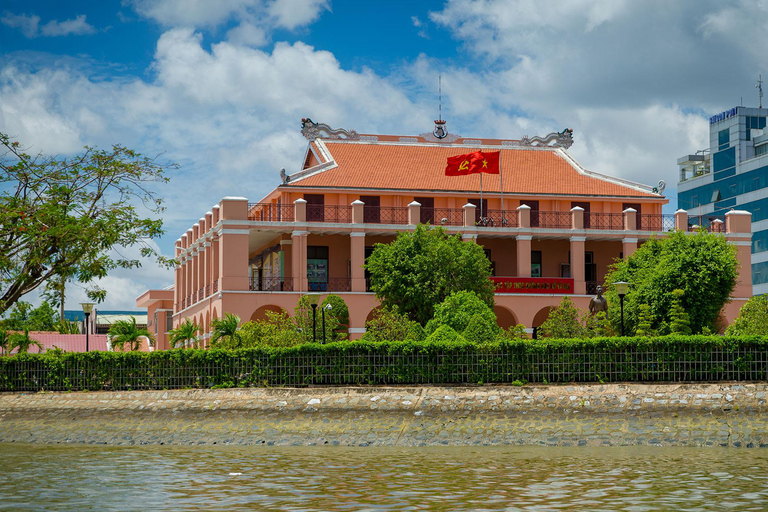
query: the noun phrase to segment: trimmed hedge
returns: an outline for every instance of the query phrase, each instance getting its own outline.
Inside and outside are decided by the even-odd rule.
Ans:
[[[0,358],[0,391],[45,390],[103,390],[197,388],[262,386],[425,384],[615,382],[738,381],[768,380],[768,337],[667,336],[663,337],[624,337],[582,339],[510,340],[478,345],[464,341],[382,342],[344,342],[287,347],[234,350],[196,350],[184,349],[150,352],[109,352],[24,354]]]

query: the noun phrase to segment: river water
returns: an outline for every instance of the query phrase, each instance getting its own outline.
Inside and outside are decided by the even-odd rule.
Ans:
[[[472,447],[412,448],[143,446],[138,447],[0,444],[0,510],[110,511],[115,510],[280,510],[291,511],[516,510],[534,511],[557,510],[643,511],[650,510],[768,510],[768,449],[636,447],[626,448]]]

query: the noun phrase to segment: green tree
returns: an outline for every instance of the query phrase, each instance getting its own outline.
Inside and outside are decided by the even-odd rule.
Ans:
[[[217,348],[242,348],[242,340],[239,331],[240,317],[227,312],[223,318],[216,318],[211,321],[211,346]]]
[[[148,208],[150,214],[158,215],[163,211],[162,202],[151,189],[152,182],[165,182],[164,170],[157,162],[116,144],[109,151],[86,147],[80,155],[67,159],[43,155],[30,156],[5,134],[0,133],[0,146],[4,151],[0,158],[0,315],[12,307],[20,298],[50,280],[54,284],[58,278],[84,283],[92,300],[102,301],[106,293],[94,285],[94,280],[105,277],[109,271],[119,267],[132,268],[140,265],[140,260],[111,256],[111,249],[140,245],[142,257],[154,256],[162,263],[169,264],[173,261],[160,257],[147,241],[162,235],[162,220],[145,217],[138,212],[137,205]]]
[[[293,319],[284,312],[266,311],[266,320],[260,320],[248,322],[241,327],[240,332],[243,347],[257,347],[261,346],[282,347],[289,347],[298,345],[304,343],[304,337],[297,329]]]
[[[692,332],[690,325],[690,319],[688,314],[682,306],[682,301],[685,293],[682,289],[677,289],[672,291],[672,297],[670,313],[670,331],[677,334],[690,335]]]
[[[30,347],[35,346],[41,351],[45,347],[37,341],[32,339],[29,334],[29,330],[25,328],[22,333],[14,333],[7,336],[6,342],[6,352],[9,353],[18,348],[18,353],[27,353]]]
[[[25,329],[32,331],[57,331],[59,319],[53,308],[47,302],[43,302],[38,308],[34,308],[30,303],[23,301],[18,301],[8,313],[8,318],[1,322],[4,328],[8,330],[22,331]]]
[[[700,231],[694,234],[674,232],[663,238],[647,240],[628,258],[613,265],[605,280],[606,284],[624,280],[632,284],[624,300],[625,332],[635,332],[638,326],[641,304],[649,304],[652,321],[652,329],[662,331],[664,325],[669,325],[673,290],[680,289],[685,292],[680,304],[689,316],[692,332],[698,334],[706,328],[716,331],[718,317],[723,306],[727,303],[734,288],[738,274],[738,264],[735,247],[727,242],[722,235]],[[606,295],[610,304],[609,318],[616,332],[620,328],[619,300],[614,287],[610,284]]]
[[[380,307],[373,311],[372,319],[366,322],[366,331],[362,337],[363,341],[381,342],[382,341],[403,341],[407,340],[418,341],[422,341],[425,337],[424,330],[419,323],[409,319],[407,316],[399,312],[384,307]]]
[[[752,296],[741,308],[738,316],[726,330],[726,335],[740,336],[749,335],[768,335],[768,295]]]
[[[340,296],[331,293],[317,306],[315,314],[316,318],[314,322],[315,334],[313,338],[313,313],[310,303],[311,299],[309,295],[302,296],[297,303],[294,319],[296,327],[307,343],[312,342],[314,338],[320,344],[323,340],[322,320],[323,314],[323,308],[325,308],[325,336],[326,342],[339,341],[347,338],[346,326],[349,322],[349,312],[345,302]]]
[[[652,322],[653,320],[649,304],[639,304],[638,323],[636,331],[636,336],[652,336],[656,333],[652,328]]]
[[[463,242],[460,234],[450,235],[441,227],[418,225],[414,232],[401,232],[391,244],[377,244],[365,266],[370,273],[371,288],[382,304],[389,309],[396,309],[405,314],[411,319],[425,325],[432,318],[435,305],[442,303],[451,293],[463,290],[474,291],[478,297],[492,308],[494,303],[494,287],[491,281],[490,263],[479,244]]]
[[[198,348],[197,335],[201,329],[199,325],[188,318],[176,328],[169,331],[169,341],[172,349],[178,346],[184,347],[188,344],[192,345],[196,348]]]
[[[475,313],[471,317],[465,329],[463,330],[462,335],[467,341],[477,344],[491,343],[496,340],[500,332],[500,330],[494,318],[490,318],[486,315],[479,313]]]
[[[492,308],[487,303],[480,299],[476,293],[472,291],[461,290],[452,293],[446,297],[444,301],[435,307],[433,317],[428,323],[425,329],[427,333],[431,333],[442,325],[448,325],[458,332],[462,334],[469,324],[474,315],[480,315],[486,319],[486,324],[497,326],[496,321],[496,317]]]
[[[547,318],[540,328],[541,338],[578,338],[587,337],[587,332],[580,318],[584,314],[573,303],[567,295],[561,301],[557,307],[551,309]]]
[[[112,324],[108,332],[112,346],[116,349],[123,350],[127,344],[129,350],[134,351],[139,349],[141,342],[141,337],[146,337],[150,346],[154,345],[154,336],[146,329],[141,329],[137,326],[135,317],[131,316],[131,320],[118,320]]]

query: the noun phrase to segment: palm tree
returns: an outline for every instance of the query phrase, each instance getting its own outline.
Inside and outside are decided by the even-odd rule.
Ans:
[[[231,313],[227,313],[223,319],[216,318],[211,321],[211,345],[214,346],[226,343],[229,348],[239,348],[241,344],[241,340],[238,331],[238,326],[240,322],[240,317]]]
[[[197,347],[197,334],[201,329],[197,323],[193,323],[191,319],[186,319],[184,323],[180,324],[176,329],[172,329],[169,333],[170,335],[169,340],[172,348],[176,348],[178,344],[185,347],[187,340],[191,340]]]
[[[153,336],[147,329],[138,329],[135,317],[131,316],[131,320],[118,320],[111,326],[108,333],[113,347],[118,348],[122,350],[127,343],[132,351],[138,350],[141,341],[140,337],[147,337],[151,345],[155,342]]]
[[[19,333],[9,335],[5,344],[8,354],[16,348],[18,348],[17,353],[26,353],[31,346],[36,346],[42,351],[44,347],[37,341],[32,339],[29,335],[29,330],[25,328],[23,334]]]

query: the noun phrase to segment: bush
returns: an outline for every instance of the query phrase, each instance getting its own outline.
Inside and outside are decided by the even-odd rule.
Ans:
[[[445,325],[449,326],[459,333],[463,332],[469,324],[470,320],[474,315],[478,314],[486,318],[487,321],[496,325],[496,317],[491,307],[485,302],[479,298],[477,294],[471,291],[459,291],[451,293],[440,305],[436,306],[433,318],[427,323],[426,332],[431,333],[441,326]]]
[[[331,310],[325,309],[325,342],[332,342],[347,339],[347,326],[349,322],[349,311],[344,301],[339,295],[329,294],[316,308],[316,317],[314,322],[315,332],[313,337],[313,315],[309,295],[303,295],[296,304],[294,317],[295,327],[301,335],[306,343],[311,343],[314,339],[318,344],[323,342],[323,326],[322,322],[323,312],[322,308],[330,304]]]
[[[741,308],[738,316],[730,326],[726,329],[726,335],[734,335],[738,336],[751,335],[768,335],[768,295],[762,295],[750,298]]]
[[[580,313],[583,314],[572,302],[568,296],[563,298],[558,306],[550,310],[547,320],[540,326],[541,338],[581,338],[586,337],[586,330],[580,320]]]
[[[289,347],[304,343],[304,338],[298,331],[292,319],[285,312],[280,312],[266,311],[267,320],[251,321],[243,325],[240,330],[240,336],[243,348],[264,347]]]
[[[372,342],[391,341],[409,340],[418,341],[423,340],[425,336],[423,328],[417,322],[409,320],[406,315],[385,307],[381,307],[374,310],[372,319],[365,323],[366,331],[362,337],[362,341]]]
[[[526,340],[530,339],[530,337],[526,331],[526,327],[522,324],[518,324],[514,326],[510,326],[507,330],[500,330],[498,337],[499,341]]]
[[[470,343],[485,344],[495,341],[500,331],[495,319],[492,320],[486,315],[475,313],[470,319],[466,329],[462,332],[462,336]]]
[[[69,353],[58,351],[0,357],[0,391],[50,390],[159,389],[266,386],[426,384],[447,383],[544,383],[595,382],[764,381],[768,379],[764,356],[768,348],[768,337],[674,336],[658,337],[613,337],[586,339],[503,340],[481,345],[470,343],[448,326],[442,326],[423,342],[343,342],[282,347],[261,346],[256,348],[233,350],[209,350],[183,349],[149,352],[107,352]]]
[[[425,341],[432,344],[438,343],[442,343],[465,342],[466,340],[454,329],[448,325],[442,325],[427,337]]]

